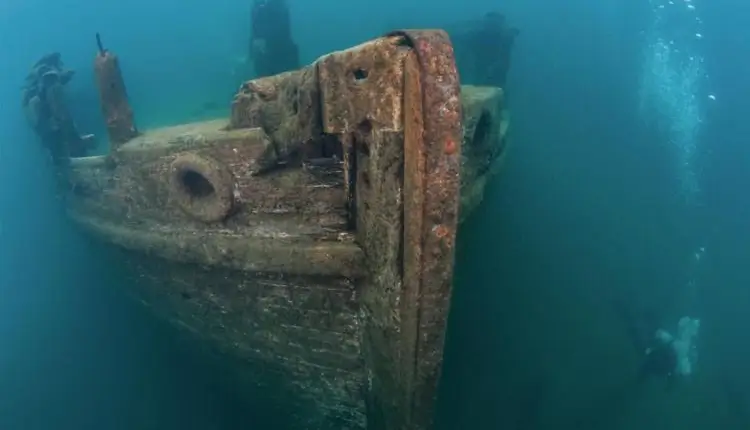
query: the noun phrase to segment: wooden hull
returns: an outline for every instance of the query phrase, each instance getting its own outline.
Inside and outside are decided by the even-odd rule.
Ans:
[[[78,224],[113,248],[132,275],[132,295],[161,315],[238,360],[242,376],[287,406],[298,428],[335,429],[431,429],[442,358],[443,340],[451,292],[456,224],[479,203],[488,176],[494,172],[505,151],[502,91],[494,88],[460,87],[448,38],[440,31],[398,32],[342,52],[331,53],[302,70],[246,82],[235,97],[231,119],[176,126],[147,132],[116,148],[109,156],[73,159],[70,168],[69,214]]]

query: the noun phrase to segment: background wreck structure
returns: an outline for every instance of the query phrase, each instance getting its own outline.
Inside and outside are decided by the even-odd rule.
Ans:
[[[504,15],[498,12],[489,12],[479,19],[459,24],[450,30],[450,36],[456,48],[457,61],[462,80],[477,85],[506,88],[507,75],[510,68],[510,61],[516,37],[520,34],[518,29],[510,26]]]
[[[249,57],[252,61],[256,77],[269,76],[300,68],[298,48],[292,37],[289,13],[285,0],[255,0],[252,7],[251,16],[251,33],[249,51]]]
[[[93,135],[81,135],[69,110],[65,93],[65,87],[70,81],[74,75],[74,71],[64,67],[60,53],[55,52],[44,56],[36,62],[27,76],[22,91],[22,106],[27,120],[30,126],[38,136],[42,144],[49,152],[55,164],[59,164],[67,161],[69,157],[83,157],[93,145]]]
[[[480,201],[488,178],[496,171],[506,152],[507,116],[501,88],[460,85],[451,43],[445,31],[396,31],[349,49],[324,55],[309,66],[245,82],[233,99],[231,117],[137,132],[124,90],[109,94],[100,86],[103,104],[116,98],[118,109],[103,109],[109,123],[124,111],[130,119],[117,129],[133,135],[124,140],[110,128],[110,154],[70,159],[68,214],[83,230],[99,239],[131,273],[128,294],[235,361],[239,378],[264,390],[264,396],[282,406],[295,428],[336,429],[431,429],[442,364],[444,336],[450,306],[456,232],[459,224]],[[100,46],[96,65],[109,57]]]

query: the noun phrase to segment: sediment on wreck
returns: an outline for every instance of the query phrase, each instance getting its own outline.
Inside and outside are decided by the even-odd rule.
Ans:
[[[258,160],[271,143],[263,130],[256,127],[225,131],[225,119],[148,131],[123,145],[111,156],[76,160],[72,169],[76,184],[70,215],[86,229],[121,249],[117,260],[129,268],[132,295],[162,316],[254,370],[237,369],[244,381],[264,390],[267,399],[290,405],[296,425],[318,428],[354,428],[365,419],[358,392],[362,378],[357,319],[356,284],[362,276],[362,251],[346,228],[341,168],[334,164],[292,168],[277,168],[261,173]],[[281,374],[286,384],[275,383]]]
[[[358,285],[363,355],[367,376],[367,414],[370,428],[430,428],[442,354],[442,337],[449,303],[453,261],[453,243],[457,221],[462,134],[459,86],[449,42],[443,32],[415,32],[396,34],[321,58],[313,68],[247,83],[235,99],[231,128],[261,126],[268,130],[274,145],[269,153],[281,157],[297,151],[289,142],[308,142],[319,132],[340,142],[343,154],[344,185],[351,226],[364,253],[367,274]],[[431,87],[424,75],[441,73],[447,80],[441,92]],[[412,46],[430,46],[433,50],[420,52]],[[424,139],[441,143],[427,148]],[[318,103],[323,111],[319,119],[315,115]]]
[[[484,87],[460,87],[448,35],[441,31],[397,32],[321,58],[301,69],[245,82],[233,100],[231,118],[148,130],[114,146],[111,155],[73,160],[69,213],[81,226],[117,249],[117,260],[131,269],[132,295],[160,315],[243,363],[238,373],[246,381],[264,389],[267,398],[289,406],[285,414],[299,428],[334,429],[431,429],[442,360],[443,340],[451,294],[455,234],[460,218],[478,204],[486,180],[504,154],[502,90]]]

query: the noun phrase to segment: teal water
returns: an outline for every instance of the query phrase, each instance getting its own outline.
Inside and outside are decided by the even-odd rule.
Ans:
[[[295,34],[304,64],[327,52],[351,46],[399,26],[449,26],[499,7],[522,32],[513,54],[508,94],[512,118],[512,147],[504,171],[489,185],[484,203],[460,230],[454,303],[448,333],[438,427],[446,429],[746,429],[750,423],[750,343],[743,329],[747,324],[750,202],[744,189],[750,157],[746,143],[750,63],[740,55],[750,42],[748,5],[733,0],[674,2],[684,7],[694,4],[702,22],[698,31],[682,12],[660,16],[658,2],[576,0],[564,3],[541,0],[404,2],[356,3],[289,0]],[[103,134],[91,69],[97,31],[120,58],[139,126],[146,128],[225,115],[229,98],[244,77],[250,2],[232,0],[220,3],[161,0],[128,2],[9,0],[0,5],[0,363],[0,429],[283,429],[282,418],[269,413],[262,394],[237,385],[223,365],[179,332],[116,295],[123,275],[76,234],[58,212],[49,164],[19,110],[19,87],[30,65],[43,54],[57,49],[76,74],[69,88],[81,131]],[[687,315],[702,321],[696,371],[675,383],[634,383],[643,352],[634,346],[620,307],[655,316],[657,327],[674,331],[678,318]],[[700,79],[691,80],[685,68],[695,56],[702,56]],[[660,38],[679,44],[667,62],[658,47]],[[687,190],[683,188],[688,175],[700,186]],[[643,111],[645,93],[657,100]]]

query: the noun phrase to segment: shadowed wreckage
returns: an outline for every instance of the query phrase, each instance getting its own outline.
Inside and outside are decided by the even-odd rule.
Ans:
[[[78,151],[56,151],[68,159],[59,165],[66,191],[64,201],[70,217],[128,269],[130,295],[237,363],[237,377],[264,390],[264,396],[282,407],[296,428],[337,429],[432,429],[452,283],[457,225],[480,203],[487,180],[497,171],[507,150],[508,119],[501,87],[460,85],[451,40],[443,30],[395,31],[354,47],[325,55],[309,65],[282,73],[267,65],[259,78],[244,82],[232,101],[231,117],[143,131],[136,128],[115,54],[99,46],[94,65],[110,144],[108,155],[83,157]]]

